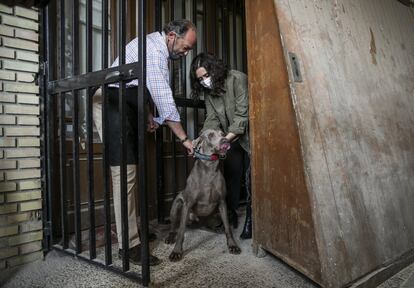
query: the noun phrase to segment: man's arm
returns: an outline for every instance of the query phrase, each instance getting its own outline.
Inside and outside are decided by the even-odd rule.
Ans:
[[[183,128],[181,124],[181,122],[177,122],[166,120],[166,123],[173,132],[180,140],[187,150],[189,152],[187,153],[191,155],[194,153],[194,149],[191,140],[187,138],[187,135]]]
[[[147,53],[147,87],[150,93],[151,97],[159,112],[159,117],[153,119],[159,124],[166,123],[187,149],[189,154],[193,154],[194,149],[193,149],[191,141],[187,139],[187,135],[180,122],[180,117],[174,101],[172,91],[169,85],[169,81],[168,64],[165,60],[165,56],[161,55],[154,49],[146,50],[150,53]]]

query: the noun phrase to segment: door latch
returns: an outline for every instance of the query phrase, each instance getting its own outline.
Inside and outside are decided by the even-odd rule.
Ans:
[[[302,76],[301,74],[300,67],[299,63],[298,58],[295,53],[289,52],[289,57],[292,71],[293,77],[295,82],[303,82]]]

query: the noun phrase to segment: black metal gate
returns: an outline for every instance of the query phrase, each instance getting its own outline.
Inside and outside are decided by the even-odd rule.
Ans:
[[[44,243],[46,250],[55,249],[132,278],[146,286],[150,283],[148,228],[150,215],[155,214],[159,222],[164,222],[169,206],[177,192],[182,188],[192,162],[170,131],[164,126],[157,130],[154,145],[156,164],[155,170],[138,169],[142,263],[141,272],[131,271],[127,251],[123,256],[122,265],[114,265],[111,231],[112,223],[110,177],[107,152],[106,121],[103,122],[103,143],[95,143],[92,115],[93,96],[97,88],[102,89],[104,121],[107,115],[107,84],[119,83],[119,106],[122,125],[121,205],[122,214],[123,250],[128,251],[127,193],[126,174],[125,83],[138,78],[138,122],[139,132],[138,143],[139,167],[148,167],[148,149],[152,143],[145,131],[145,104],[148,98],[145,92],[146,68],[146,37],[147,32],[161,29],[162,24],[174,19],[184,18],[191,19],[198,27],[198,44],[193,53],[193,57],[200,51],[214,52],[233,68],[246,72],[244,21],[244,1],[169,0],[135,1],[107,0],[60,0],[52,2],[41,11],[42,67],[39,82],[41,87],[43,111],[42,115],[44,185],[45,190],[44,207],[45,238]],[[204,117],[204,105],[202,101],[195,102],[189,98],[189,86],[187,82],[189,59],[170,65],[172,89],[185,128],[190,136],[196,138]],[[140,61],[125,65],[125,48],[128,34],[139,38],[138,54]],[[148,209],[151,172],[156,192],[156,209]],[[114,57],[116,53],[120,60],[118,67],[108,68]],[[97,239],[97,232],[101,231],[104,239]],[[96,9],[100,11],[100,17],[94,17]],[[135,25],[126,25],[133,20]]]

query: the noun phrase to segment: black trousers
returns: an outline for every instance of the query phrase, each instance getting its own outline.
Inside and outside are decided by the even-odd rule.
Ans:
[[[109,100],[108,103],[106,126],[107,130],[109,158],[109,166],[121,166],[121,119],[119,111],[119,89],[110,87],[107,91]],[[127,150],[126,148],[127,164],[138,164],[138,110],[137,87],[125,89],[126,93],[126,134]]]
[[[244,180],[247,194],[247,200],[250,201],[250,159],[249,155],[240,145],[239,141],[234,141],[236,142],[231,143],[231,149],[228,151],[226,159],[224,161],[224,177],[226,181],[227,194],[226,198],[226,202],[229,210],[235,210],[238,208],[240,200],[240,196],[242,192],[242,185]]]

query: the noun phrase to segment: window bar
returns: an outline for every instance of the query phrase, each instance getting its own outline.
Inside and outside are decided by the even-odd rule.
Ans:
[[[88,193],[89,229],[89,254],[90,259],[96,259],[96,248],[95,217],[95,208],[94,185],[93,153],[93,130],[92,107],[93,88],[87,88],[86,111],[86,116],[87,140],[86,144],[87,150],[88,180]],[[87,73],[92,71],[92,53],[93,49],[92,42],[92,13],[93,11],[92,0],[87,0],[86,5],[86,46],[87,56],[86,54]]]
[[[72,90],[73,100],[73,166],[74,188],[75,220],[75,238],[76,254],[80,254],[82,252],[81,231],[81,202],[80,196],[79,153],[79,90]],[[72,37],[73,45],[72,49],[73,57],[73,75],[79,75],[79,4],[79,0],[73,0],[73,28]]]
[[[109,184],[108,180],[110,176],[109,170],[109,166],[107,161],[108,157],[106,132],[107,134],[107,124],[106,120],[107,116],[107,106],[106,85],[102,85],[102,129],[103,161],[102,160],[104,179],[104,200],[105,222],[104,227],[105,233],[105,265],[109,265],[112,264],[112,252],[111,229],[111,205]],[[108,67],[108,7],[108,0],[102,0],[102,47],[103,51],[102,56],[102,70]]]
[[[233,38],[233,52],[232,50],[233,56],[233,69],[238,69],[237,62],[237,25],[236,21],[237,17],[236,16],[237,12],[236,5],[236,0],[232,0],[232,14]]]
[[[146,133],[146,111],[145,106],[147,101],[146,97],[146,34],[146,24],[145,22],[146,0],[140,0],[138,6],[138,17],[139,21],[137,29],[139,42],[138,47],[138,67],[139,71],[138,100],[138,142],[139,168],[139,181],[140,191],[139,196],[141,223],[141,248],[142,270],[142,283],[144,286],[148,286],[150,279],[149,256],[149,241],[148,237],[149,233],[148,220],[148,202],[146,168],[146,143],[145,139]]]
[[[126,91],[125,82],[121,80],[119,83],[119,107],[121,122],[121,163],[120,167],[121,185],[121,205],[122,239],[122,267],[123,271],[129,270],[129,237],[128,220],[127,185],[127,177],[126,173],[127,159],[126,150],[127,152],[126,129]],[[118,1],[118,65],[121,66],[125,64],[126,24],[126,1]]]
[[[161,125],[156,131],[156,161],[157,167],[156,169],[157,173],[156,177],[157,181],[157,205],[158,203],[157,212],[158,223],[165,223],[165,217],[163,212],[164,208],[164,201],[163,197],[164,187],[164,173],[163,150],[163,128]],[[161,13],[162,5],[161,0],[155,0],[155,31],[162,31],[162,17]]]
[[[64,92],[59,94],[60,101],[59,105],[60,111],[60,142],[60,189],[61,221],[62,243],[63,248],[66,249],[68,248],[68,229],[67,208],[66,173],[66,165],[67,161],[66,156],[66,136],[65,113],[65,105],[66,93]],[[64,0],[59,0],[60,16],[60,56],[59,54],[60,60],[59,70],[61,79],[65,78],[65,35],[65,5]]]

